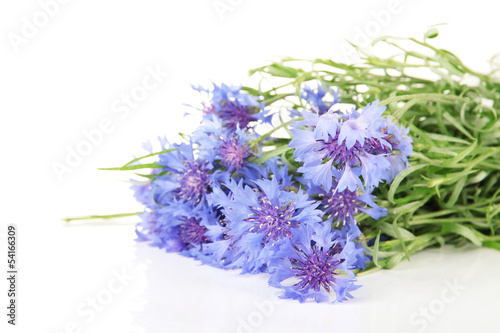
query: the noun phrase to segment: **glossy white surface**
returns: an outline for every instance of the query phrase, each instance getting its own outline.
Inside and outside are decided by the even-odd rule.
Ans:
[[[0,32],[3,37],[0,47],[0,97],[1,187],[2,218],[0,222],[0,308],[6,302],[5,257],[5,233],[8,222],[18,225],[19,282],[18,327],[6,326],[4,310],[0,311],[1,332],[264,332],[498,332],[500,258],[500,253],[486,249],[476,250],[434,249],[418,254],[390,271],[381,271],[359,278],[363,287],[356,292],[354,300],[341,304],[301,304],[289,301],[277,302],[276,291],[267,286],[267,275],[247,276],[199,265],[193,260],[134,243],[133,218],[125,218],[126,225],[65,225],[60,219],[67,216],[132,212],[142,209],[134,200],[126,182],[130,174],[96,171],[98,167],[118,166],[143,153],[141,142],[165,135],[173,141],[178,141],[177,132],[190,133],[197,125],[197,117],[183,118],[184,113],[191,110],[182,103],[198,103],[198,95],[190,91],[189,84],[206,84],[210,81],[238,83],[245,80],[248,70],[280,56],[346,58],[342,48],[344,38],[359,41],[359,31],[374,29],[374,37],[386,34],[420,37],[428,26],[446,21],[435,44],[451,50],[477,71],[487,71],[489,58],[500,51],[496,37],[500,31],[497,4],[484,0],[462,5],[454,1],[320,1],[151,0],[71,1],[54,9],[46,23],[16,48],[11,44],[12,34],[22,35],[26,19],[32,20],[50,0],[3,1],[0,5]],[[71,170],[58,179],[53,162],[65,163],[69,153],[87,140],[85,134],[103,126],[107,118],[112,125]],[[123,108],[123,94],[131,94],[152,71],[169,72],[135,107]],[[213,6],[221,2],[232,6],[220,17]],[[398,9],[384,20],[380,15],[398,3]],[[93,297],[100,300],[92,308]],[[430,318],[422,314],[428,308]]]
[[[36,270],[44,273],[31,277],[32,266],[25,263],[21,283],[23,295],[22,313],[31,315],[29,321],[21,319],[23,327],[33,327],[33,321],[46,332],[64,332],[64,328],[72,323],[84,332],[310,332],[330,332],[339,330],[343,332],[497,332],[498,301],[500,293],[497,282],[500,275],[500,252],[487,249],[457,249],[450,247],[429,250],[413,256],[411,263],[403,262],[393,270],[377,272],[358,278],[363,287],[356,291],[353,300],[338,304],[301,303],[277,298],[281,291],[267,286],[268,275],[239,275],[237,271],[225,271],[206,266],[177,254],[169,254],[141,243],[133,243],[133,226],[72,226],[54,230],[53,236],[61,241],[50,251],[46,248],[39,251],[40,261]],[[52,258],[46,263],[42,258]],[[93,308],[92,297],[96,300]]]

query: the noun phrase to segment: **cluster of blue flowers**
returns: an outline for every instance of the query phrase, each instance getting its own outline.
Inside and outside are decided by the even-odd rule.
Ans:
[[[340,101],[338,90],[305,86],[300,96],[307,107],[290,113],[298,117],[292,126],[293,136],[288,146],[294,149],[294,160],[301,164],[297,174],[289,173],[287,164],[278,157],[273,157],[262,163],[256,163],[264,143],[272,143],[273,139],[260,140],[254,128],[263,123],[271,124],[271,117],[262,100],[242,91],[241,87],[214,84],[212,89],[194,88],[208,97],[208,102],[202,105],[203,121],[187,143],[170,145],[165,139],[160,140],[163,150],[174,149],[159,155],[158,167],[153,170],[149,182],[133,184],[136,199],[145,205],[142,222],[137,225],[138,239],[170,252],[178,252],[212,266],[225,269],[241,269],[242,273],[269,273],[269,285],[285,290],[282,297],[301,301],[343,301],[352,297],[351,292],[359,287],[353,271],[365,268],[369,259],[365,252],[362,235],[354,217],[362,212],[376,219],[388,213],[376,204],[372,192],[380,183],[389,182],[408,165],[408,158],[412,150],[412,141],[406,129],[381,116],[385,109],[375,102],[358,111],[342,113],[338,109]]]

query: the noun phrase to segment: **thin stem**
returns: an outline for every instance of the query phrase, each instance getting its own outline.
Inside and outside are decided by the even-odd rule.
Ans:
[[[386,105],[391,103],[400,101],[418,99],[431,101],[444,102],[461,102],[465,103],[471,101],[467,98],[451,95],[447,95],[435,93],[428,93],[426,94],[413,94],[397,96],[391,97],[384,100],[379,103],[379,105]]]
[[[131,216],[136,216],[143,213],[142,210],[141,212],[127,213],[118,214],[106,215],[92,215],[86,216],[72,217],[64,218],[63,221],[68,222],[78,220],[100,219],[109,219],[122,217]]]
[[[293,121],[297,121],[304,120],[304,118],[300,117],[302,118],[291,119],[293,120],[288,121],[277,126],[268,132],[256,139],[255,138],[251,145],[251,146],[256,147],[258,147],[262,142],[268,138],[274,133],[278,130],[285,127],[289,126]]]

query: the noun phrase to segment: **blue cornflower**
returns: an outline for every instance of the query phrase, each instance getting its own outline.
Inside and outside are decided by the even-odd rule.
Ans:
[[[294,238],[284,240],[270,262],[268,271],[271,275],[269,282],[271,286],[286,290],[280,298],[289,298],[304,302],[309,299],[315,300],[316,302],[329,301],[332,291],[336,296],[335,302],[345,301],[353,296],[349,293],[360,287],[354,284],[356,280],[351,269],[356,267],[359,251],[353,241],[340,231],[336,229],[331,229],[330,223],[320,223],[313,225],[306,225],[294,231]]]
[[[212,90],[204,88],[200,86],[197,87],[193,86],[194,89],[200,92],[204,92],[208,94],[210,102],[205,103],[202,110],[204,114],[209,116],[214,115],[218,116],[223,122],[224,127],[228,128],[229,130],[234,131],[238,128],[247,129],[252,127],[252,123],[258,121],[269,122],[270,118],[264,109],[264,103],[260,101],[258,97],[247,94],[242,91],[241,86],[229,86],[225,84],[218,85],[214,84]]]
[[[172,146],[178,150],[159,155],[159,164],[163,166],[162,171],[155,179],[152,183],[152,192],[155,203],[161,207],[180,204],[191,208],[206,207],[206,197],[211,191],[212,186],[227,175],[214,169],[213,161],[200,158],[195,158],[191,144],[177,144]]]
[[[401,169],[401,165],[396,165],[394,156],[400,156],[396,159],[406,161],[411,151],[411,143],[407,138],[407,129],[402,129],[380,117],[385,110],[386,106],[378,106],[378,100],[372,104],[369,104],[359,112],[354,110],[347,114],[335,113],[331,111],[319,116],[304,111],[305,120],[298,122],[297,126],[304,126],[303,130],[299,128],[291,130],[294,136],[290,143],[290,147],[295,148],[294,156],[297,161],[305,163],[298,171],[303,173],[305,178],[311,180],[316,185],[322,185],[327,191],[332,187],[334,177],[338,184],[334,191],[342,191],[347,188],[352,192],[358,188],[367,189],[378,186],[379,183],[385,181],[389,182],[393,180],[393,175]]]
[[[233,131],[224,128],[222,122],[217,116],[214,115],[210,118],[207,117],[204,122],[193,134],[193,142],[199,143],[199,156],[206,159],[216,161],[221,164],[224,169],[230,171],[240,171],[247,163],[248,158],[252,155],[250,144],[250,140],[256,138],[255,134],[248,133],[238,127]]]
[[[143,221],[137,225],[136,230],[140,241],[149,241],[151,246],[162,248],[169,252],[179,252],[184,255],[198,259],[206,254],[203,251],[204,246],[212,242],[208,232],[208,227],[216,223],[215,214],[210,210],[205,210],[191,211],[184,209],[187,207],[178,207],[176,211],[167,210],[162,208],[151,212],[147,211],[140,215]]]
[[[315,197],[317,196],[319,201],[321,202],[319,209],[323,211],[327,219],[332,219],[334,223],[343,225],[356,223],[355,216],[361,212],[365,213],[371,217],[378,220],[379,218],[387,215],[387,209],[380,207],[372,200],[376,198],[373,194],[372,196],[370,189],[363,193],[359,187],[355,191],[351,191],[347,188],[341,191],[335,191],[337,185],[335,181],[332,187],[329,191],[325,191],[324,188],[308,183],[307,192],[310,196]]]
[[[390,155],[389,158],[391,166],[388,172],[389,182],[401,171],[409,166],[408,158],[411,157],[413,149],[412,142],[413,144],[413,139],[408,135],[410,128],[405,128],[402,126],[398,126],[397,122],[393,122],[390,116],[388,116],[386,121],[379,124],[380,130],[388,134],[387,140],[399,153]]]
[[[227,222],[228,230],[227,234],[231,241],[230,247],[238,249],[238,255],[229,264],[233,267],[242,267],[244,272],[257,273],[263,271],[276,247],[284,240],[292,237],[292,231],[305,225],[320,222],[322,213],[316,209],[318,203],[311,201],[307,195],[301,191],[295,192],[285,191],[275,178],[271,180],[263,179],[254,181],[255,187],[243,186],[243,180],[238,183],[232,180],[224,185],[229,189],[229,193],[225,193],[221,188],[215,188],[208,200],[215,206],[220,206]]]
[[[321,115],[325,113],[334,105],[340,103],[340,99],[339,95],[338,88],[330,87],[328,91],[322,83],[318,83],[315,89],[312,85],[304,85],[301,90],[301,98],[307,101],[313,111],[318,114]],[[326,95],[331,95],[331,100],[329,100],[329,96]]]
[[[150,245],[161,248],[164,247],[164,242],[162,238],[163,231],[162,228],[162,223],[160,222],[161,216],[158,211],[151,211],[147,210],[138,216],[142,219],[136,226],[137,241],[144,241],[151,242]]]

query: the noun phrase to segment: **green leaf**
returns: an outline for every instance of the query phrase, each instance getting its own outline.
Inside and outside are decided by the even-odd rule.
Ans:
[[[490,241],[483,241],[482,244],[483,247],[491,248],[500,251],[500,242]]]
[[[428,179],[427,187],[432,188],[442,185],[452,184],[456,182],[461,178],[466,177],[470,174],[478,172],[477,168],[474,170],[468,170],[460,172],[452,173],[447,173],[446,176],[442,177],[438,177],[430,179]]]
[[[427,136],[433,140],[437,141],[450,142],[460,143],[466,145],[470,145],[470,142],[467,141],[462,139],[441,134],[435,133],[427,133]]]
[[[401,236],[401,240],[407,240],[414,239],[416,236],[409,231],[403,228],[399,227],[398,226],[399,236],[396,231],[395,226],[390,224],[386,222],[382,222],[378,224],[378,225],[380,229],[383,233],[392,237],[393,238],[398,239],[400,235]]]
[[[124,165],[123,167],[129,166],[129,165],[134,163],[145,158],[159,155],[171,152],[177,150],[177,148],[172,148],[174,149],[169,149],[158,152],[153,153],[142,156],[132,160]]]
[[[106,170],[125,171],[142,169],[150,169],[161,168],[165,167],[161,165],[156,163],[152,163],[148,164],[143,164],[126,166],[122,167],[108,168],[100,168],[97,170]]]
[[[445,148],[433,146],[431,148],[430,146],[429,152],[431,152],[443,155],[447,155],[456,156],[458,155],[454,150],[452,147],[447,147]]]
[[[381,231],[379,231],[374,244],[373,257],[373,261],[374,263],[377,267],[381,267],[378,261],[379,257],[379,245],[380,241]]]
[[[450,197],[446,205],[448,207],[453,207],[458,199],[458,198],[462,191],[464,187],[467,180],[467,176],[460,178],[455,185]]]
[[[390,212],[394,214],[403,214],[412,213],[416,211],[417,209],[421,207],[429,200],[430,196],[420,200],[411,202],[403,205],[398,205],[395,207],[390,209]]]
[[[63,221],[68,222],[78,220],[102,219],[110,219],[124,217],[132,216],[136,216],[144,213],[142,210],[141,212],[127,213],[118,214],[106,215],[92,215],[86,216],[72,217],[64,218]]]
[[[287,97],[291,95],[290,93],[285,93],[281,94],[269,95],[271,96],[264,99],[264,101],[265,105],[269,105],[277,101],[281,100],[285,97]]]
[[[388,195],[388,200],[392,203],[394,204],[394,195],[398,187],[404,178],[410,174],[418,170],[427,166],[427,165],[423,164],[419,164],[419,165],[410,166],[410,167],[400,172],[394,179],[391,185]]]
[[[438,29],[434,28],[431,28],[425,32],[424,37],[426,39],[432,39],[438,36],[439,34],[439,33]]]
[[[261,94],[261,92],[257,90],[247,86],[244,86],[240,89],[247,92],[251,95],[256,96],[260,96]]]
[[[443,223],[442,230],[444,232],[448,232],[455,233],[466,238],[475,245],[478,246],[482,246],[482,242],[470,228],[465,226],[461,224],[449,223]]]
[[[252,163],[261,164],[273,157],[278,156],[292,149],[294,149],[287,146],[283,146],[276,148],[276,149],[265,152],[259,157],[252,161],[254,162]]]
[[[266,72],[274,76],[281,77],[290,78],[294,78],[298,76],[298,74],[297,70],[278,64],[275,63],[266,67]]]
[[[400,252],[391,257],[387,262],[385,268],[390,269],[397,265],[405,256],[405,254]]]
[[[471,140],[474,140],[474,138],[460,123],[457,119],[452,116],[447,112],[446,112],[444,113],[443,114],[443,118],[445,118],[447,120],[456,128]]]
[[[156,177],[164,175],[168,173],[169,172],[163,171],[159,173],[149,174],[143,174],[135,173],[136,175],[150,179],[155,179]]]
[[[464,158],[470,154],[476,149],[477,145],[477,140],[474,140],[474,141],[469,147],[465,149],[461,152],[455,157],[445,163],[445,165],[453,165],[458,163],[464,159]]]

